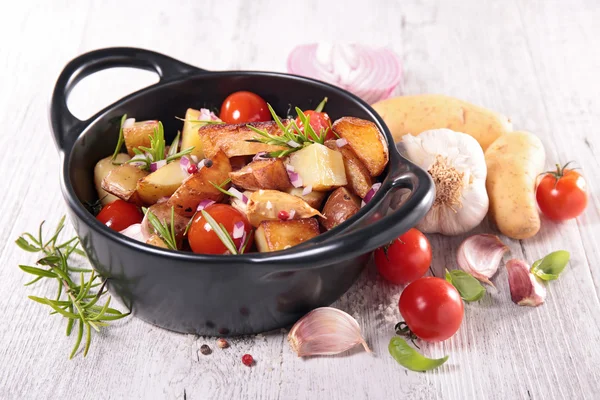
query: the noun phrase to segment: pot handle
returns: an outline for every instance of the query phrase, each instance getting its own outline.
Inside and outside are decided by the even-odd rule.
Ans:
[[[84,78],[96,72],[110,68],[121,67],[137,68],[152,71],[159,75],[159,84],[169,80],[176,79],[189,74],[196,74],[208,71],[195,67],[159,53],[139,48],[115,47],[97,50],[82,54],[69,62],[61,72],[53,90],[50,106],[50,121],[56,145],[59,151],[64,151],[70,140],[75,138],[88,121],[81,121],[70,112],[67,105],[67,99],[70,92],[76,84]]]

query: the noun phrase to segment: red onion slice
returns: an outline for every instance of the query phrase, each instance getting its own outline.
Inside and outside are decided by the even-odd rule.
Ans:
[[[238,247],[237,246],[238,253],[242,254],[242,248],[246,242],[247,238],[247,234],[245,230],[244,229],[243,234],[241,240]]]
[[[363,199],[361,207],[363,207],[370,202],[373,197],[377,191],[378,191],[381,186],[381,183],[375,183],[367,193]]]
[[[145,242],[146,240],[149,236],[148,232],[143,230],[142,225],[142,223],[137,223],[132,225],[119,232],[122,234],[135,240],[142,241],[140,242]]]
[[[198,156],[193,155],[189,156],[191,157],[191,161],[193,161],[193,163],[197,164],[199,161],[197,157]]]
[[[311,193],[312,191],[312,185],[309,185],[305,187],[302,192],[302,195],[305,196]]]
[[[402,79],[401,61],[395,53],[385,48],[373,48],[358,44],[341,45],[341,44],[314,43],[296,47],[290,54],[287,61],[287,68],[290,73],[309,77],[325,81],[341,87],[352,92],[370,104],[374,103],[391,95]]]
[[[202,159],[201,161],[197,163],[197,165],[198,171],[202,169],[205,165],[205,163],[206,159]]]
[[[270,158],[267,156],[267,152],[259,152],[253,157],[252,161],[267,160]]]
[[[166,202],[170,199],[170,196],[164,196],[162,197],[157,200],[157,204],[160,204]]]
[[[303,183],[301,178],[299,174],[297,173],[292,165],[286,164],[286,170],[288,174],[290,181],[294,187],[298,188],[299,187],[303,186]]]
[[[214,201],[206,199],[200,202],[197,207],[197,211],[200,211],[215,203],[215,201]]]
[[[150,165],[150,172],[154,172],[160,168],[166,165],[166,160],[160,160],[156,162],[152,162]]]
[[[228,191],[235,197],[244,203],[247,204],[248,200],[248,198],[242,193],[237,189],[233,187],[231,187]]]
[[[135,123],[135,118],[129,118],[124,121],[123,126],[124,130],[126,128],[134,127],[133,126]]]
[[[287,145],[293,148],[296,148],[301,147],[301,144],[298,143],[292,140],[291,140],[287,142]]]
[[[346,139],[344,138],[339,138],[341,139],[336,139],[336,144],[338,148],[340,148],[344,146],[348,143]]]
[[[238,239],[243,237],[245,230],[245,226],[243,222],[241,221],[239,221],[234,224],[234,227],[232,237],[234,239]]]
[[[287,220],[291,220],[295,218],[294,217],[296,213],[297,212],[293,209],[291,209],[289,213],[289,216]]]

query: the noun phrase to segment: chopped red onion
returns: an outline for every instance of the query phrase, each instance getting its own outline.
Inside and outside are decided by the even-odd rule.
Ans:
[[[245,203],[249,202],[248,201],[248,198],[242,193],[237,189],[233,187],[232,186],[229,190],[230,193],[235,197]]]
[[[302,192],[302,195],[305,196],[311,193],[312,191],[312,185],[309,185],[305,187]]]
[[[296,211],[293,209],[291,209],[289,213],[289,216],[287,220],[292,220],[294,218]]]
[[[295,168],[291,165],[290,164],[286,164],[285,166],[287,171],[291,172],[295,172]]]
[[[239,221],[234,224],[234,225],[232,237],[233,239],[237,239],[242,238],[245,231],[245,226],[243,222],[241,221]]]
[[[302,179],[298,173],[291,171],[287,170],[290,181],[293,186],[297,188],[302,186],[303,184]]]
[[[287,145],[293,148],[296,148],[301,147],[301,144],[298,143],[292,140],[291,140],[287,142]]]
[[[142,225],[141,223],[137,223],[132,225],[119,232],[122,234],[135,240],[142,241],[140,242],[145,242],[146,238],[142,229]]]
[[[163,203],[168,201],[170,197],[171,196],[164,196],[162,197],[157,200],[157,204]]]
[[[239,254],[241,254],[242,248],[246,242],[247,236],[247,234],[245,230],[244,230],[240,243],[237,249]]]
[[[188,170],[188,168],[190,164],[190,160],[188,157],[184,156],[180,158],[180,167],[184,174],[189,175]]]
[[[252,161],[265,160],[269,159],[268,155],[267,157],[267,152],[259,152],[253,157]]]
[[[200,211],[215,203],[215,201],[214,201],[206,199],[200,202],[197,207],[197,211]]]
[[[199,171],[200,170],[205,166],[205,163],[206,159],[202,159],[197,165]]]
[[[370,189],[365,196],[362,202],[361,208],[362,207],[363,207],[370,202],[373,197],[377,191],[378,191],[381,186],[381,183],[375,183]]]
[[[199,161],[197,157],[198,156],[192,155],[191,156],[191,160],[195,163],[197,164]]]
[[[153,172],[166,165],[166,160],[160,160],[156,162],[152,162],[150,165],[150,171]]]
[[[134,119],[136,118],[129,118],[125,120],[123,124],[123,128],[129,128],[133,126],[136,120]]]
[[[346,139],[344,138],[338,138],[340,139],[336,139],[336,144],[338,148],[340,148],[344,146],[348,143]]]

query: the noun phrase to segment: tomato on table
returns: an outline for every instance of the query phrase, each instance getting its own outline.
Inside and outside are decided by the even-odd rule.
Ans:
[[[377,268],[382,277],[388,281],[395,284],[408,284],[424,276],[431,264],[432,256],[432,250],[429,242],[425,235],[415,228],[413,228],[408,231],[399,237],[390,244],[375,250],[374,257]]]
[[[327,98],[324,98],[322,102],[313,110],[304,111],[305,116],[309,117],[309,124],[318,135],[320,135],[325,131],[325,141],[337,138],[331,129],[331,120],[327,113],[323,112],[322,111],[327,101]],[[295,122],[298,127],[304,132],[303,124],[300,118],[301,117],[297,117]]]
[[[229,252],[221,240],[212,229],[207,221],[201,213],[197,213],[192,222],[188,234],[188,239],[190,247],[194,253],[205,254],[228,254]],[[244,231],[246,236],[250,235],[246,249],[246,251],[251,248],[253,240],[252,226],[244,215],[232,206],[224,204],[213,204],[204,209],[218,224],[222,224],[232,238],[237,249],[242,246],[243,237],[237,238],[233,238],[234,232],[234,225],[241,221],[244,225]]]
[[[582,214],[587,206],[588,200],[587,185],[585,180],[580,173],[572,169],[567,169],[568,164],[561,168],[558,164],[556,171],[546,172],[539,183],[536,192],[536,197],[538,205],[542,213],[551,220],[561,221],[575,218]]]
[[[110,228],[116,231],[121,231],[134,224],[143,222],[143,214],[137,206],[120,199],[117,199],[102,208],[96,218],[101,222]]]
[[[464,306],[458,291],[446,280],[434,277],[423,277],[411,283],[403,290],[399,302],[400,313],[408,327],[418,338],[431,342],[436,342],[446,340],[455,334],[459,328],[464,314]]]
[[[271,115],[266,102],[263,98],[254,93],[247,91],[239,91],[231,94],[223,101],[221,108],[219,118],[226,123],[231,124],[236,124],[254,122],[271,121]]]

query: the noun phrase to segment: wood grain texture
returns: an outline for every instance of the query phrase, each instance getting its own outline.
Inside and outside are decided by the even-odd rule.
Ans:
[[[0,334],[0,399],[34,398],[139,399],[371,399],[394,398],[429,399],[593,399],[600,391],[600,244],[600,186],[595,178],[600,175],[600,99],[600,53],[598,49],[600,6],[596,0],[499,2],[422,0],[363,2],[348,0],[342,8],[336,2],[314,1],[285,5],[275,0],[245,1],[174,1],[164,10],[148,4],[153,2],[111,0],[100,2],[15,2],[0,28],[0,117],[3,122],[0,195],[0,308],[3,312]],[[356,316],[375,355],[352,351],[340,357],[299,359],[292,353],[282,332],[232,339],[230,349],[218,350],[212,338],[175,334],[130,318],[96,336],[87,359],[66,360],[74,339],[64,337],[65,323],[25,296],[46,294],[49,287],[22,287],[27,279],[16,265],[36,261],[12,244],[20,232],[35,229],[43,218],[54,224],[65,211],[58,183],[59,160],[47,124],[47,101],[54,82],[65,62],[83,52],[106,46],[138,46],[152,49],[207,69],[250,69],[284,71],[290,46],[322,39],[352,41],[388,46],[402,56],[405,70],[404,93],[444,93],[508,114],[516,127],[538,134],[546,147],[549,168],[555,162],[578,161],[587,176],[592,195],[588,209],[580,219],[557,225],[545,220],[538,236],[526,241],[505,240],[512,250],[511,256],[533,261],[556,249],[570,250],[573,260],[559,280],[549,285],[547,303],[537,308],[518,307],[511,302],[504,267],[493,280],[496,285],[479,303],[467,304],[464,322],[457,336],[441,344],[422,346],[427,356],[451,355],[448,364],[426,374],[404,371],[387,353],[387,345],[399,316],[397,305],[400,289],[383,283],[371,266],[350,291],[334,305]],[[121,70],[101,73],[82,82],[69,101],[76,114],[84,118],[132,90],[156,81],[152,74]],[[435,273],[455,267],[454,254],[463,237],[450,238],[432,235]],[[239,358],[248,351],[258,361],[254,368],[243,367]],[[205,357],[197,352],[203,343],[213,346],[213,354]],[[477,232],[493,230],[486,221]]]

